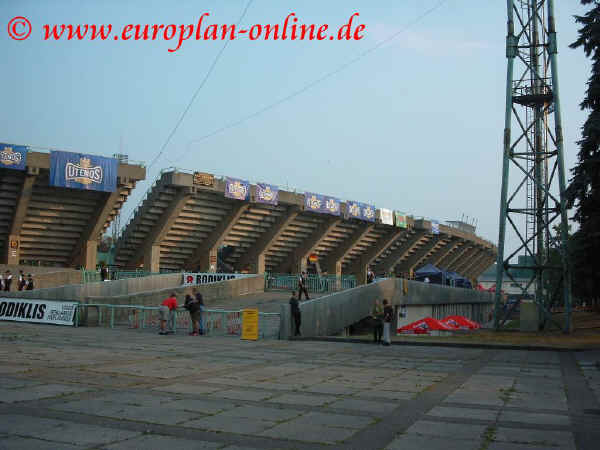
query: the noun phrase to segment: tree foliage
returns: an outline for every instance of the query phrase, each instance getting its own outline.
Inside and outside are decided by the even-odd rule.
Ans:
[[[575,296],[587,300],[597,300],[600,296],[600,3],[596,0],[581,0],[582,5],[590,5],[590,10],[583,16],[575,16],[576,22],[583,26],[578,30],[579,38],[569,46],[575,49],[581,48],[587,57],[592,60],[592,71],[587,83],[587,87],[584,99],[580,105],[581,109],[589,112],[588,117],[581,129],[581,138],[577,143],[579,147],[578,160],[572,171],[572,177],[567,191],[568,207],[575,208],[574,220],[579,224],[579,229],[570,241],[570,252],[573,271],[573,284]]]

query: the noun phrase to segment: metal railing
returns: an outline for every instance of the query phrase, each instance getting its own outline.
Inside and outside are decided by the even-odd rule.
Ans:
[[[353,288],[357,286],[357,281],[355,275],[343,275],[340,277],[333,275],[320,276],[316,275],[308,275],[306,278],[306,287],[309,292],[317,293],[322,292],[332,292],[349,289]],[[265,290],[284,290],[293,291],[298,290],[298,276],[286,274],[265,274]]]
[[[155,306],[96,304],[79,304],[76,316],[76,326],[80,321],[80,317],[86,317],[86,322],[90,325],[89,309],[94,308],[97,313],[97,326],[112,328],[119,326],[126,326],[131,329],[152,330],[158,330],[160,322],[159,315],[159,307]],[[200,328],[206,336],[241,336],[243,310],[225,310],[204,308],[202,312],[202,317]],[[280,314],[259,312],[259,338],[265,338],[278,339],[280,327]],[[178,309],[172,322],[167,324],[167,329],[177,333],[183,333],[192,331],[192,324],[189,313],[184,309]]]
[[[163,272],[159,273],[149,272],[141,270],[131,271],[125,271],[110,269],[109,267],[109,273],[108,280],[119,280],[131,278],[138,278],[162,274]],[[82,275],[82,282],[83,284],[102,281],[101,279],[101,275],[99,270],[89,270],[81,269]]]

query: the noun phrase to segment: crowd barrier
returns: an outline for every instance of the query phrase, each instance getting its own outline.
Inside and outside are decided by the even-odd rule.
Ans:
[[[332,275],[321,276],[315,275],[310,275],[306,277],[306,287],[308,292],[317,293],[330,292],[334,292],[353,288],[357,286],[357,281],[355,276],[351,275],[344,275],[340,276]],[[275,290],[298,291],[298,275],[276,274],[266,274],[265,279],[265,290]]]
[[[87,309],[85,316],[88,321],[87,325],[94,325],[110,328],[118,326],[126,326],[132,329],[158,329],[160,323],[159,316],[159,307],[155,306],[96,304],[79,304],[75,321],[78,325],[82,309]],[[204,309],[202,313],[202,329],[205,335],[212,336],[241,336],[242,328],[242,318],[243,310]],[[280,313],[259,313],[259,338],[278,339],[280,326]],[[168,324],[168,328],[176,332],[190,332],[192,328],[189,312],[184,309],[177,309],[174,319],[174,323]],[[89,308],[96,309],[96,320],[91,323]],[[124,317],[123,311],[127,317],[127,321],[117,320],[115,316]]]

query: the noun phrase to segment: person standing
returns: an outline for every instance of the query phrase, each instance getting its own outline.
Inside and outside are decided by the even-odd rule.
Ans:
[[[292,296],[289,302],[291,309],[292,318],[293,318],[295,326],[294,336],[301,336],[300,328],[301,324],[301,311],[299,307],[299,302],[296,296],[296,292],[292,290]]]
[[[375,300],[375,303],[372,310],[373,329],[373,333],[374,343],[379,344],[382,342],[383,328],[383,308],[379,300]]]
[[[12,282],[12,275],[9,269],[5,272],[4,283],[4,291],[10,291],[11,286]]]
[[[389,305],[387,299],[383,299],[383,304],[383,345],[389,346],[391,343],[390,331],[394,313],[392,306]]]
[[[160,322],[160,329],[159,334],[163,335],[170,334],[174,333],[174,324],[176,312],[177,307],[178,307],[177,303],[176,294],[173,292],[168,298],[164,300],[159,308]],[[166,327],[167,321],[169,322],[168,331]]]
[[[188,310],[190,317],[192,323],[193,331],[189,333],[192,336],[198,336],[199,334],[200,307],[200,305],[197,299],[188,293],[185,298],[184,308]]]
[[[109,281],[109,270],[105,263],[103,262],[101,265],[100,273],[101,277],[101,281]]]
[[[25,274],[24,276],[23,270],[21,270],[19,271],[18,282],[18,289],[19,291],[23,291],[26,285],[27,284]]]
[[[25,290],[33,290],[34,288],[34,281],[32,277],[32,274],[28,274],[28,278],[27,278]]]
[[[375,275],[373,271],[370,268],[367,272],[367,284],[368,284],[372,283],[375,279]]]
[[[306,274],[303,270],[298,278],[298,299],[301,300],[302,298],[302,293],[304,292],[307,301],[308,300],[309,300],[308,292],[306,286],[307,279]]]
[[[198,331],[200,335],[203,335],[204,333],[203,319],[204,305],[203,298],[202,294],[195,289],[194,288],[192,292],[199,305],[198,316],[198,321],[199,329]]]

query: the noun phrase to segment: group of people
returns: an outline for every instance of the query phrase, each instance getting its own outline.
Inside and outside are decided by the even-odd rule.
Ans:
[[[192,330],[189,334],[192,336],[204,335],[202,323],[202,312],[204,308],[204,302],[201,293],[194,289],[191,294],[186,294],[183,307],[189,312],[192,325]],[[160,326],[159,334],[162,335],[174,334],[176,323],[176,311],[178,307],[176,293],[172,292],[170,296],[162,302],[159,308]]]
[[[29,290],[34,290],[34,283],[32,275],[28,273],[27,278],[21,269],[18,276],[17,287],[18,291]],[[13,280],[13,276],[10,270],[6,270],[5,274],[0,274],[0,290],[5,292],[11,291],[11,288]]]
[[[383,299],[383,305],[376,299],[372,312],[371,317],[373,325],[373,333],[374,343],[387,346],[391,345],[391,325],[393,320],[394,312],[393,308],[389,303],[387,299]]]

